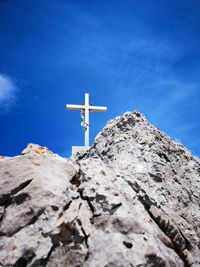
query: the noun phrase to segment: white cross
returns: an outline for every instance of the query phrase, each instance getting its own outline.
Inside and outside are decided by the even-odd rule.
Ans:
[[[89,147],[89,113],[94,111],[98,111],[102,112],[107,111],[107,107],[99,106],[94,106],[90,105],[89,100],[89,94],[87,93],[85,93],[85,104],[81,105],[76,105],[68,104],[66,105],[66,109],[71,110],[84,110],[85,114],[85,119],[84,124],[86,129],[85,132],[85,146],[88,147]]]

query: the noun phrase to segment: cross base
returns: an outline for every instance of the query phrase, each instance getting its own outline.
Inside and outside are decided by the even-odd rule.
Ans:
[[[73,157],[76,153],[81,152],[85,152],[89,150],[90,148],[90,146],[72,146],[72,153],[71,157]]]

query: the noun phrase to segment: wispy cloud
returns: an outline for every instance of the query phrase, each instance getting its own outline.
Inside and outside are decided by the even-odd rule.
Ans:
[[[16,86],[14,82],[9,76],[2,74],[0,74],[0,110],[1,112],[10,111],[11,106],[13,105],[16,99],[17,86]]]

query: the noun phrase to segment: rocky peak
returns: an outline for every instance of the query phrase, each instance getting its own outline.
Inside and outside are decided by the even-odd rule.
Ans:
[[[113,158],[111,154],[111,148],[115,149],[118,152],[114,154],[119,154],[119,152],[128,152],[134,154],[134,151],[139,150],[141,151],[140,154],[143,155],[145,151],[158,152],[157,149],[161,153],[160,157],[166,161],[170,161],[170,159],[167,159],[167,153],[173,157],[183,154],[190,159],[192,158],[191,153],[180,144],[173,141],[164,133],[157,128],[150,124],[142,114],[138,112],[126,112],[124,115],[116,117],[116,118],[108,122],[101,132],[99,133],[95,139],[93,149],[94,147],[94,153],[102,153],[105,161],[105,155],[111,162]]]
[[[110,267],[119,266],[132,267],[153,266],[158,267],[189,266],[196,267],[200,266],[200,213],[199,209],[200,197],[200,164],[186,148],[172,140],[165,134],[148,122],[143,115],[138,112],[128,112],[123,115],[109,121],[95,139],[94,144],[88,152],[79,153],[73,159],[64,159],[54,154],[46,148],[30,143],[20,156],[9,158],[0,158],[0,210],[1,214],[0,233],[0,266],[45,266],[49,267],[60,266]]]

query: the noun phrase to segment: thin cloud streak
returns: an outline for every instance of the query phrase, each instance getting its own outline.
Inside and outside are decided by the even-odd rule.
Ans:
[[[0,112],[5,112],[10,111],[12,105],[15,103],[16,99],[16,93],[18,89],[14,82],[9,76],[2,74],[0,74]]]

